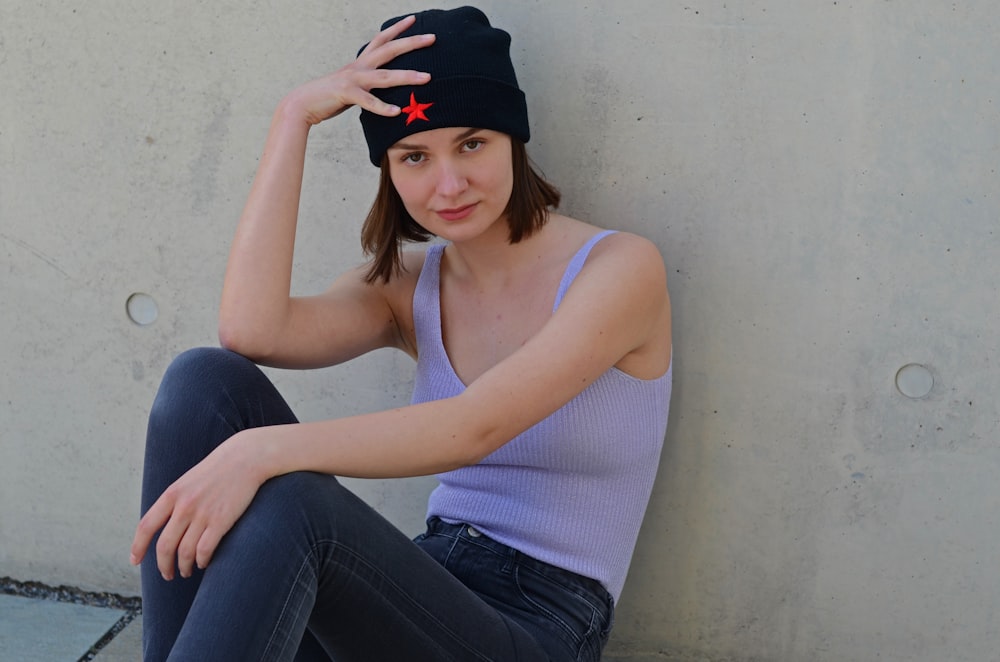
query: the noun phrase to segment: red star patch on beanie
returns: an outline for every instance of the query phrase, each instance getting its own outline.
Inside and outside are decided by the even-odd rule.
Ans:
[[[424,111],[432,106],[434,103],[418,103],[413,92],[411,92],[409,105],[401,109],[402,112],[408,114],[406,122],[407,126],[417,119],[429,121],[429,118],[425,115]]]

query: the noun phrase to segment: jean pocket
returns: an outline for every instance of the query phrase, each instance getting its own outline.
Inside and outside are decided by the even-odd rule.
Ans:
[[[517,565],[515,569],[514,578],[520,598],[526,607],[544,622],[538,624],[556,633],[573,650],[574,660],[598,660],[602,645],[601,636],[607,626],[600,610],[585,596],[555,579],[524,565]]]

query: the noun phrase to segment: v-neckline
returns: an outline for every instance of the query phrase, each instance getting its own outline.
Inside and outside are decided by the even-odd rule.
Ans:
[[[436,288],[435,292],[436,306],[436,339],[445,363],[452,378],[462,391],[469,387],[458,374],[452,361],[444,342],[441,288],[442,282],[441,273],[443,257],[446,245],[432,247],[436,252]],[[559,282],[550,315],[556,311],[566,291],[579,272],[594,245],[606,236],[614,234],[615,230],[603,230],[590,237],[573,255],[567,263]]]

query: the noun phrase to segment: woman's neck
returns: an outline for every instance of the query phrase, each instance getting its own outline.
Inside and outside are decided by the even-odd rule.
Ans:
[[[449,276],[466,283],[482,291],[494,291],[505,288],[517,275],[528,273],[544,263],[546,255],[551,253],[551,242],[558,237],[565,218],[552,213],[548,222],[529,236],[516,243],[510,243],[507,224],[497,223],[486,233],[468,241],[449,244],[445,252],[446,266]]]

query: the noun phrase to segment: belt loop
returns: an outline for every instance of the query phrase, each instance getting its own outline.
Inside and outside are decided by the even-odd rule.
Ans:
[[[506,546],[507,551],[505,560],[501,570],[504,574],[511,574],[518,561],[519,552],[512,547]]]

